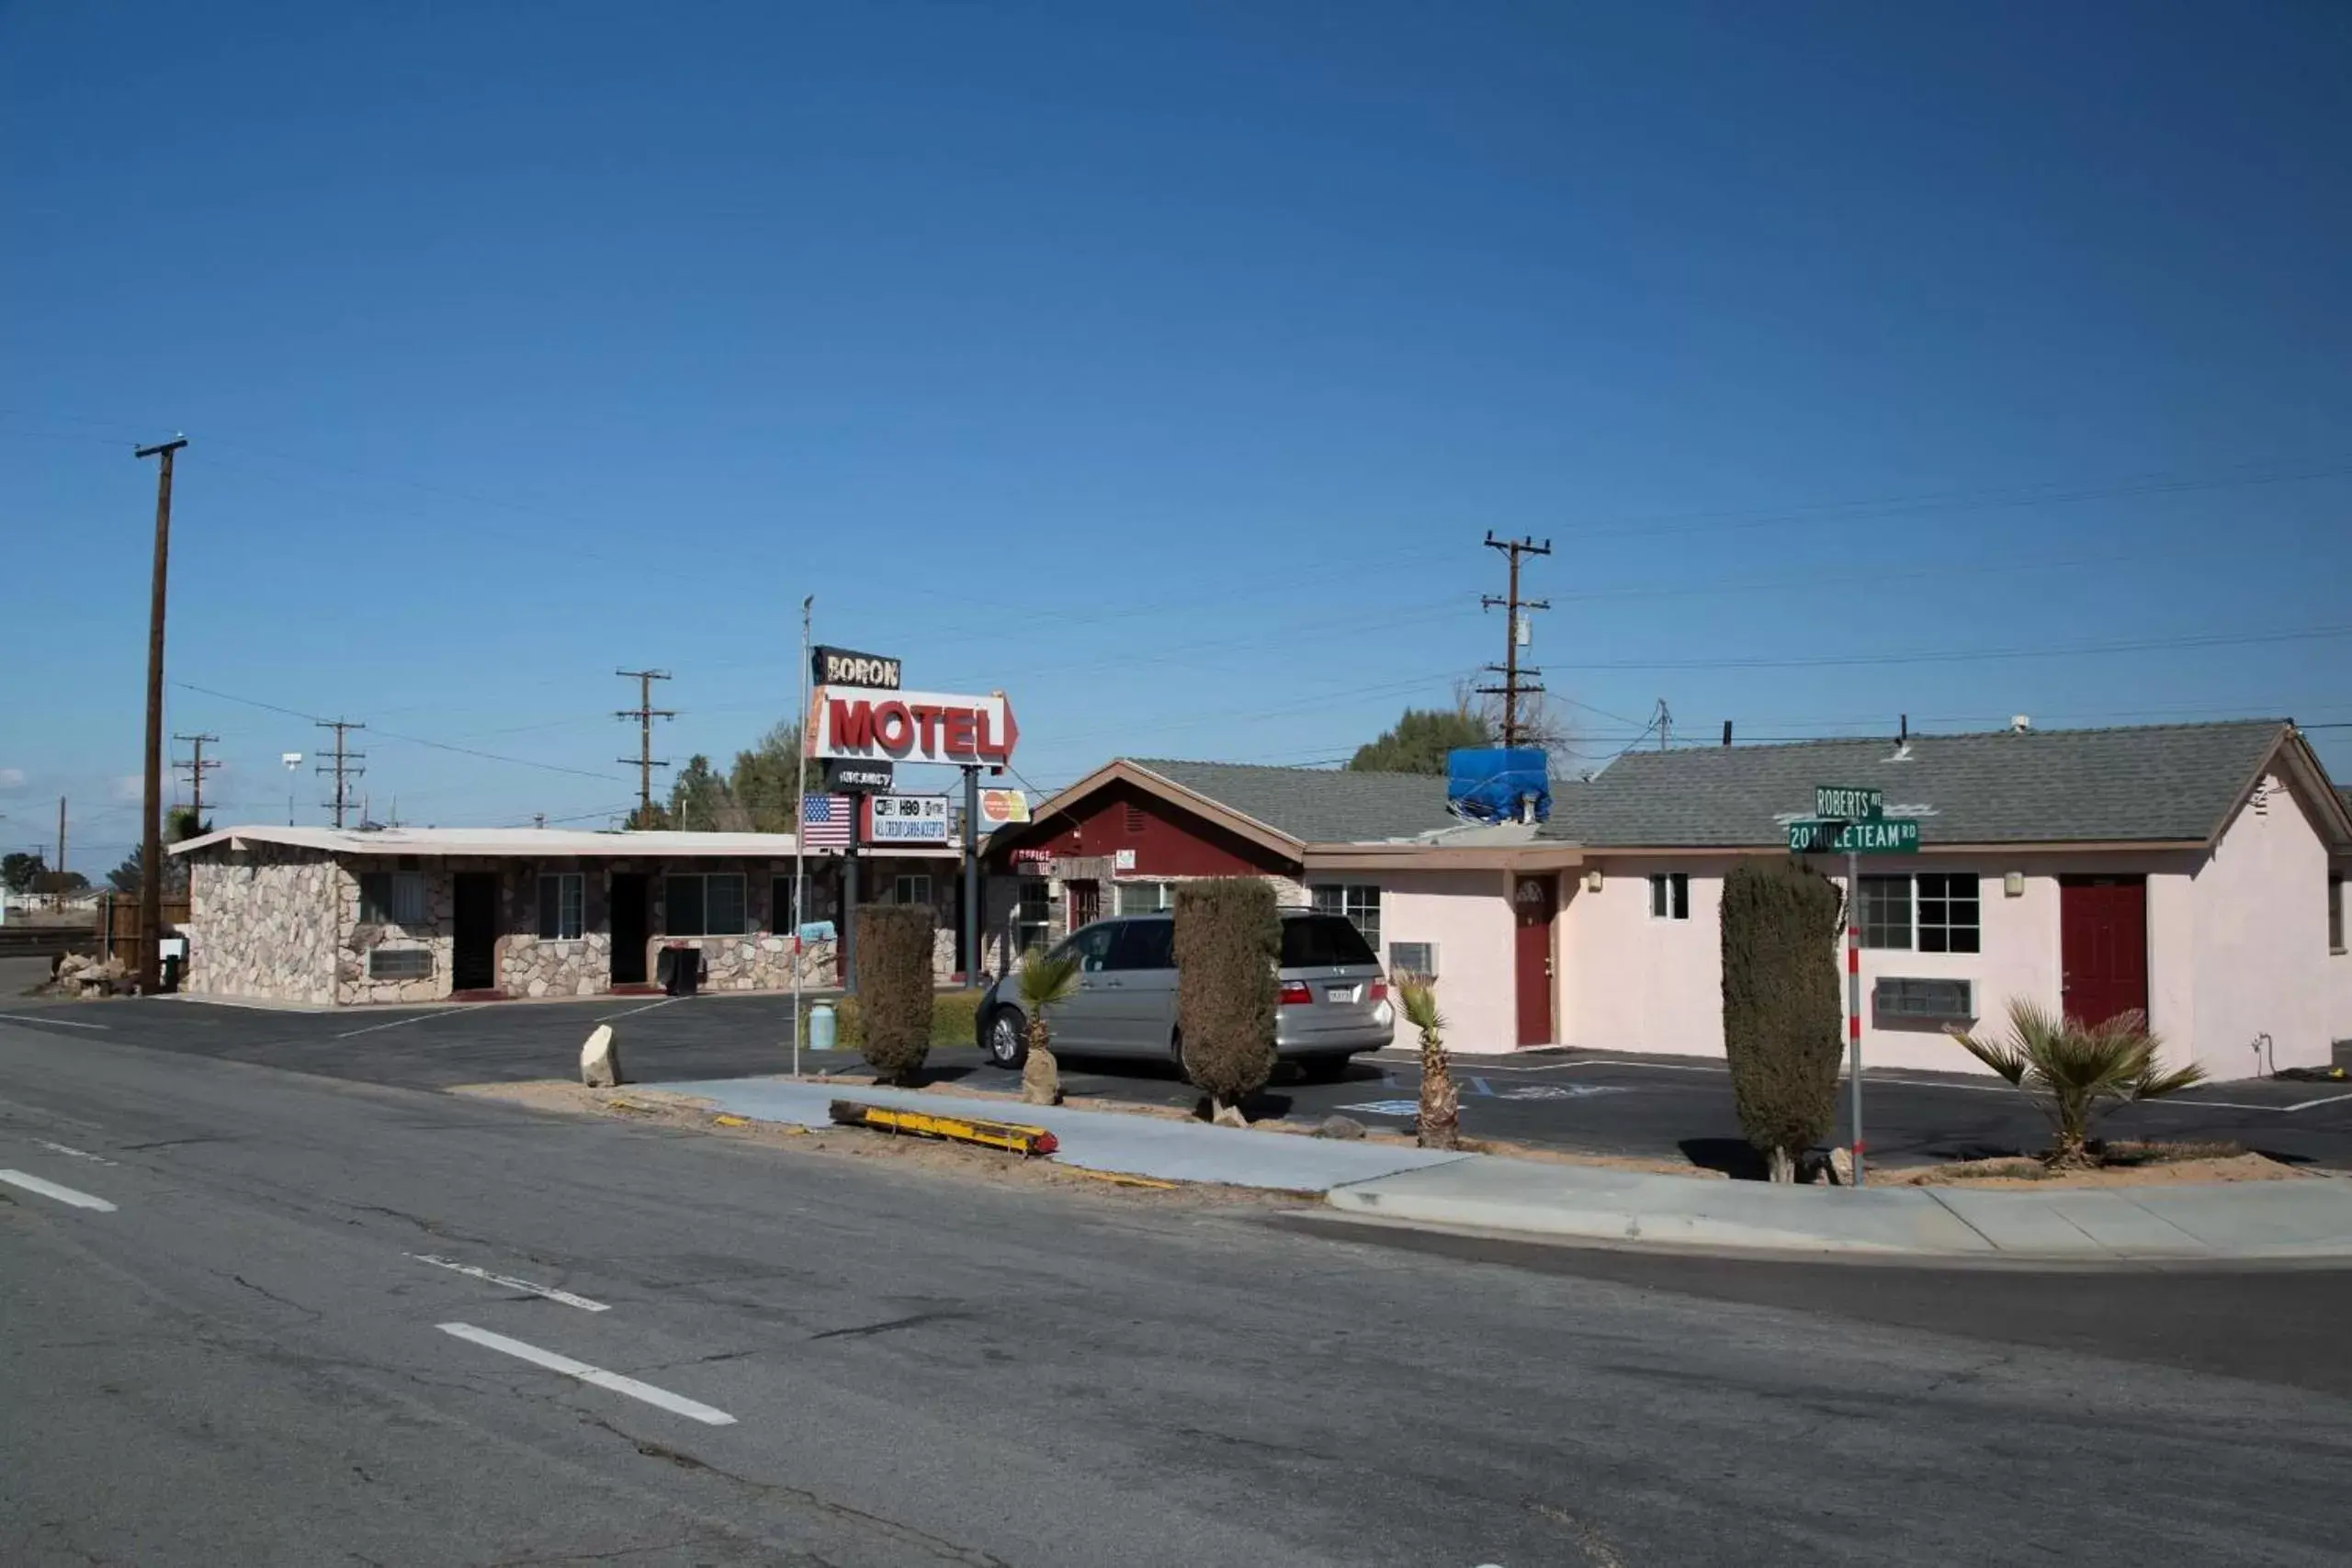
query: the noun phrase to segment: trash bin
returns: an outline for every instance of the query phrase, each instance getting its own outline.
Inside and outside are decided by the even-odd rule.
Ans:
[[[808,1048],[812,1051],[830,1051],[835,1048],[837,1033],[837,1021],[833,1005],[829,1001],[820,1000],[811,1007],[808,1016]]]
[[[664,947],[657,961],[657,973],[662,980],[665,992],[672,997],[684,997],[696,994],[701,975],[703,955],[699,947],[681,944]]]

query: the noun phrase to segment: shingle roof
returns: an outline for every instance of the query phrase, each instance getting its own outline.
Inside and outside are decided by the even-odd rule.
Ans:
[[[1446,810],[1446,782],[1443,776],[1150,759],[1128,759],[1134,764],[1304,843],[1368,842],[1408,838],[1464,825]]]
[[[1902,807],[1919,807],[1923,843],[2202,840],[2222,827],[2256,767],[2290,730],[2283,719],[2137,728],[1913,736],[1902,753],[1892,738],[1628,753],[1588,784],[1560,787],[1544,836],[1600,847],[1702,847],[1768,844],[1783,838],[1778,818],[1810,813],[1816,784],[1880,787],[1891,817]]]

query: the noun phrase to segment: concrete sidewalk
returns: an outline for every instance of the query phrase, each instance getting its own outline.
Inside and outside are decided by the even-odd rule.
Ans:
[[[1804,1254],[2102,1261],[2352,1258],[2352,1179],[2328,1179],[2128,1188],[1978,1190],[1958,1186],[1846,1189],[1772,1186],[1215,1127],[1195,1122],[872,1088],[752,1078],[643,1086],[694,1096],[750,1119],[824,1127],[834,1098],[1044,1125],[1061,1140],[1060,1162],[1105,1172],[1323,1194],[1332,1208],[1356,1215],[1428,1226],[1577,1240]]]

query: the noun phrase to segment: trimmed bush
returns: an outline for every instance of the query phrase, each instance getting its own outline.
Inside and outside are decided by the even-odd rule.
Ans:
[[[933,1019],[933,955],[934,918],[930,908],[905,905],[868,905],[857,908],[855,969],[862,1028],[861,1050],[880,1081],[904,1084],[919,1071],[928,1053]]]
[[[1843,903],[1837,887],[1793,859],[1746,859],[1725,878],[1721,910],[1724,1034],[1738,1115],[1748,1142],[1766,1156],[1774,1181],[1792,1181],[1797,1157],[1826,1138],[1834,1126],[1841,1021],[1836,940]]]
[[[1212,1096],[1221,1112],[1264,1086],[1275,1066],[1274,1032],[1281,933],[1273,889],[1257,878],[1216,878],[1181,884],[1176,891],[1174,943],[1179,976],[1178,1016],[1182,1064],[1191,1081]]]

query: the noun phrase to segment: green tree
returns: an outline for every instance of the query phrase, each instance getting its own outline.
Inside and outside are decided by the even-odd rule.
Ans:
[[[164,839],[167,843],[178,843],[213,831],[213,823],[209,820],[199,820],[194,808],[185,806],[174,806],[167,813],[164,827]]]
[[[1497,729],[1481,715],[1459,707],[1453,709],[1406,709],[1396,725],[1357,750],[1346,766],[1351,770],[1442,775],[1446,771],[1447,754],[1452,749],[1488,747],[1498,744]]]
[[[673,780],[666,814],[668,827],[685,831],[737,830],[747,822],[725,778],[714,769],[708,757],[697,752]]]
[[[140,891],[143,882],[143,867],[141,852],[134,850],[115,868],[107,874],[108,884],[115,892],[126,895],[134,894]]]
[[[1790,857],[1744,860],[1724,880],[1720,918],[1724,1033],[1737,1112],[1749,1143],[1766,1156],[1773,1181],[1792,1181],[1797,1157],[1824,1140],[1834,1124],[1841,1014],[1834,939],[1843,905],[1836,886]]]
[[[1955,1042],[2031,1100],[2052,1123],[2057,1142],[2042,1157],[2052,1168],[2079,1168],[2096,1164],[2086,1146],[2096,1115],[2110,1105],[2161,1098],[2197,1085],[2204,1079],[2203,1069],[2193,1063],[2166,1072],[2157,1065],[2160,1039],[2145,1028],[2145,1014],[2132,1010],[2095,1025],[2054,1014],[2022,998],[2009,1005],[2010,1038],[1999,1040],[1952,1031]]]
[[[0,858],[0,882],[8,891],[22,894],[33,889],[37,879],[46,874],[45,858],[39,852],[13,852]]]
[[[734,803],[747,815],[751,830],[768,832],[794,832],[797,827],[797,799],[801,777],[801,726],[786,719],[773,726],[752,750],[737,751],[728,784]],[[812,761],[807,767],[813,785],[820,766]]]
[[[1174,919],[1174,942],[1178,971],[1178,1013],[1182,1062],[1192,1082],[1211,1095],[1218,1121],[1239,1121],[1241,1102],[1266,1084],[1275,1065],[1274,1031],[1281,927],[1272,886],[1256,877],[1205,878],[1178,885]]]

